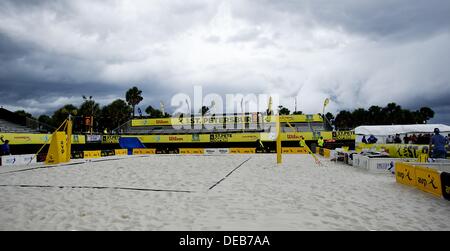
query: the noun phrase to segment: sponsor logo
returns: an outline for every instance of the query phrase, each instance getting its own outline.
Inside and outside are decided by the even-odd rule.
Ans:
[[[169,141],[174,142],[182,142],[183,140],[183,138],[175,136],[169,136]]]
[[[210,137],[210,142],[228,142],[231,137],[232,139],[232,134],[211,134]]]

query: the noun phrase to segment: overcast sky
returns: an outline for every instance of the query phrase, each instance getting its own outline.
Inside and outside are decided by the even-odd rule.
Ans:
[[[282,98],[282,104],[294,110],[294,97],[298,96],[298,109],[308,113],[321,113],[324,98],[330,97],[332,101],[327,109],[332,112],[374,105],[383,106],[392,101],[410,109],[429,106],[437,112],[434,122],[450,124],[450,0],[341,0],[337,1],[311,0],[238,0],[224,1],[202,0],[113,0],[109,1],[89,0],[58,1],[42,0],[1,0],[0,5],[0,105],[11,110],[24,109],[36,115],[50,113],[64,104],[81,104],[83,95],[92,96],[103,105],[124,96],[126,90],[135,85],[143,90],[144,100],[139,106],[144,110],[148,104],[158,107],[161,99],[168,105],[173,95],[181,92],[192,94],[194,85],[202,85],[204,93],[233,94],[250,94],[278,93]]]

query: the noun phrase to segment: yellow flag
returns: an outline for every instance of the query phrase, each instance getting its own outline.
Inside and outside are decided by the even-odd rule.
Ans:
[[[330,99],[329,101],[329,98],[326,98],[324,102],[324,106],[326,107],[329,103]]]

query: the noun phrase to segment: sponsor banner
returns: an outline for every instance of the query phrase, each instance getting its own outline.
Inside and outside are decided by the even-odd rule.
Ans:
[[[150,149],[144,148],[146,149],[133,149],[133,155],[147,155],[156,154],[156,149]]]
[[[101,151],[99,150],[97,151],[84,151],[84,159],[88,159],[99,158],[101,157]]]
[[[35,155],[34,154],[28,155],[15,155],[1,156],[1,166],[7,166],[22,165],[26,165],[33,164],[37,163],[37,159]]]
[[[280,118],[280,123],[288,123],[286,122],[293,123],[302,123],[315,122],[322,123],[323,121],[323,117],[317,114],[313,114],[311,115],[281,115]],[[263,117],[265,123],[275,123],[276,121],[276,116],[264,116],[264,119]]]
[[[22,133],[24,134],[18,133],[0,133],[0,137],[3,136],[4,140],[8,140],[10,141],[10,145],[22,145],[39,144],[37,145],[43,144],[50,143],[52,136],[52,134],[30,134]],[[72,144],[84,144],[86,143],[84,135],[72,135]]]
[[[116,149],[114,150],[115,154],[116,155],[128,155],[128,149]]]
[[[415,167],[416,181],[416,186],[421,190],[432,194],[438,196],[442,196],[442,190],[441,186],[440,173],[437,171],[433,169],[424,167],[417,166]]]
[[[204,154],[207,155],[214,155],[229,154],[230,152],[228,148],[217,148],[211,149],[213,148],[206,148],[208,149],[204,149]]]
[[[86,142],[91,143],[98,143],[102,142],[102,136],[100,135],[86,135]]]
[[[115,156],[113,155],[115,155],[115,151],[113,150],[101,150],[101,157]]]
[[[102,138],[101,142],[104,144],[117,144],[119,143],[119,139],[123,136],[117,135],[103,135]]]
[[[180,148],[179,150],[179,154],[204,154],[204,149],[190,148]]]
[[[380,146],[383,150],[384,148],[386,152],[388,152],[391,157],[398,158],[419,158],[420,155],[428,153],[429,147],[425,145],[417,145],[395,144],[385,144]]]
[[[336,131],[332,132],[332,139],[337,140],[354,140],[356,139],[355,132],[353,131]]]
[[[84,152],[80,151],[78,153],[78,151],[76,152],[72,152],[71,155],[71,159],[83,159],[84,157]]]
[[[308,152],[306,148],[300,147],[297,147],[293,148],[282,148],[282,153],[285,154],[308,154]]]
[[[212,125],[235,124],[240,124],[244,123],[249,124],[254,124],[258,123],[258,117],[255,113],[242,116],[238,115],[234,116],[213,116],[176,118],[169,118],[147,119],[136,119],[132,120],[131,124],[133,127],[152,126],[160,126],[183,125],[192,125],[207,124]],[[283,123],[289,122],[290,123],[305,123],[312,122],[323,123],[323,118],[317,114],[311,115],[284,115],[280,116],[280,122]],[[260,123],[276,123],[276,116],[264,116],[260,118]]]
[[[256,152],[256,148],[230,148],[230,153],[233,154],[255,154]]]
[[[399,183],[406,185],[412,186],[416,186],[416,170],[414,166],[410,164],[406,163],[397,162],[396,164],[395,162],[395,171],[396,181]]]
[[[428,154],[429,149],[429,145],[423,145],[401,144],[371,144],[357,143],[355,151],[361,152],[365,149],[369,150],[371,149],[375,151],[381,151],[383,150],[390,154],[388,155],[393,158],[418,158],[423,155]]]
[[[450,200],[450,173],[444,172],[441,173],[441,178],[442,194],[445,199]]]
[[[265,142],[275,141],[277,136],[273,133],[213,133],[209,134],[193,134],[171,135],[142,135],[138,136],[134,135],[102,135],[102,144],[119,144],[119,137],[136,137],[143,143],[209,143],[232,142],[255,142],[258,140]],[[317,135],[311,132],[298,132],[294,133],[281,133],[281,141],[300,141],[301,137],[308,141],[309,140],[317,140]],[[325,140],[331,140],[331,132],[321,132],[321,136],[323,136]]]

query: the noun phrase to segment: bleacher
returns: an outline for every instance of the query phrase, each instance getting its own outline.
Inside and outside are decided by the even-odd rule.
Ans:
[[[28,127],[17,124],[1,119],[0,120],[0,132],[13,133],[36,133],[37,131]]]
[[[40,132],[36,129],[32,129],[34,128],[26,125],[30,125],[33,123],[28,123],[31,119],[18,115],[12,112],[2,108],[0,108],[0,132],[3,133],[35,133]]]
[[[136,135],[143,134],[149,135],[158,134],[180,134],[225,133],[247,133],[268,132],[276,126],[275,122],[267,122],[264,120],[255,120],[255,116],[249,119],[251,122],[246,123],[244,129],[241,122],[204,124],[203,128],[199,123],[195,125],[190,122],[185,122],[176,126],[177,128],[172,127],[170,120],[162,119],[140,119],[129,121],[116,130],[121,132],[123,134],[132,134]],[[306,120],[306,118],[290,116],[291,123],[281,122],[281,131],[285,133],[308,132],[319,132],[325,130],[324,123],[317,119],[313,120]],[[242,115],[229,115],[229,117],[235,117],[240,118]]]

